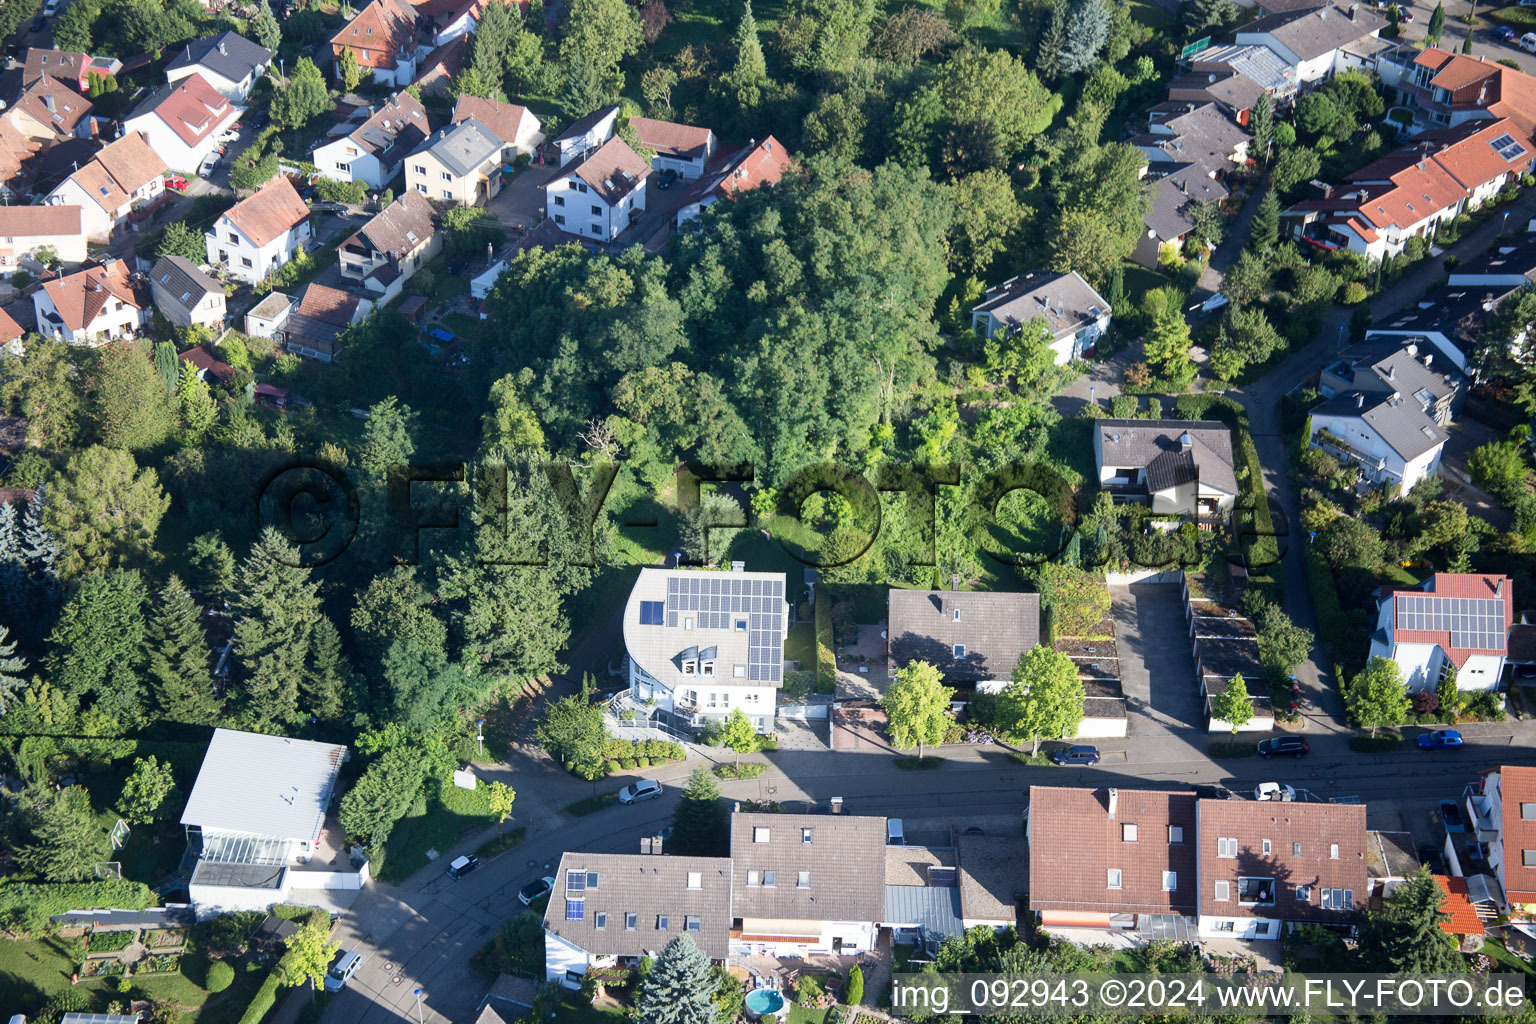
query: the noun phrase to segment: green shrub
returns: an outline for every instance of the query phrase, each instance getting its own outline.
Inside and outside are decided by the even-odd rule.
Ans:
[[[621,762],[622,768],[627,771],[636,769],[637,764],[635,758],[624,758]]]
[[[620,762],[615,759],[608,759],[604,762],[609,774],[620,770],[621,766]],[[570,772],[573,766],[572,764],[568,764],[565,769]]]
[[[1357,281],[1346,284],[1342,291],[1341,301],[1347,305],[1354,305],[1364,301],[1367,296],[1367,289],[1363,283]]]
[[[253,997],[251,1002],[239,1020],[239,1024],[260,1024],[273,1007],[281,987],[275,975],[270,973]]]
[[[0,884],[0,924],[14,931],[39,932],[47,928],[49,918],[74,910],[101,907],[138,910],[155,905],[155,899],[149,887],[142,883],[119,880],[108,880],[82,883],[42,884],[11,882]]]
[[[604,793],[582,799],[566,807],[565,811],[573,816],[585,816],[617,803],[617,793]]]
[[[818,693],[828,694],[835,693],[837,672],[832,623],[831,602],[824,595],[815,605],[815,627],[817,654],[816,677],[816,689]]]
[[[94,953],[104,953],[124,950],[133,944],[136,938],[136,931],[92,931],[89,940],[89,950]]]
[[[1402,741],[1402,735],[1383,729],[1377,736],[1363,735],[1354,735],[1350,737],[1349,746],[1352,751],[1360,753],[1382,753],[1394,751]]]
[[[864,982],[861,967],[855,963],[849,970],[844,991],[844,1002],[850,1006],[856,1006],[861,1002],[864,989]]]
[[[748,762],[743,764],[727,763],[715,765],[711,771],[716,777],[724,779],[746,779],[755,778],[767,771],[770,765],[759,762]]]
[[[519,826],[484,843],[476,851],[476,855],[487,859],[514,848],[522,843],[527,833],[527,826]]]
[[[233,983],[235,976],[234,967],[222,960],[212,962],[208,970],[205,981],[205,987],[211,992],[217,993],[225,990]]]

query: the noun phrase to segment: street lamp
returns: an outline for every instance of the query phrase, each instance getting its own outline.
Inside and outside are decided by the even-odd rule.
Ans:
[[[483,757],[483,730],[484,720],[481,719],[476,721],[477,729],[477,747],[481,756]]]
[[[1503,214],[1501,225],[1500,235],[1502,236],[1505,232],[1507,228],[1507,223],[1509,215],[1509,211],[1506,210]]]
[[[418,1017],[419,1024],[424,1024],[422,1005],[423,988],[418,987],[413,990],[417,1001]]]
[[[1090,404],[1096,406],[1096,400],[1095,395],[1096,389],[1096,385],[1090,385]]]

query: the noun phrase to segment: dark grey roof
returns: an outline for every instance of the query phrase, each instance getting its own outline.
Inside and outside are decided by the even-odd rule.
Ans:
[[[1265,91],[1264,87],[1244,73],[1230,68],[1219,70],[1189,73],[1175,78],[1169,85],[1170,91],[1198,91],[1233,112],[1251,109]]]
[[[192,312],[208,294],[222,293],[222,288],[216,280],[200,270],[184,257],[172,254],[164,257],[156,263],[151,272],[151,283],[157,294],[163,290],[169,300],[187,312]]]
[[[1371,427],[1376,434],[1407,462],[1444,443],[1448,437],[1447,432],[1434,421],[1412,397],[1398,393],[1371,393],[1352,390],[1340,394],[1314,408],[1311,414],[1359,418]]]
[[[1218,171],[1232,166],[1232,156],[1251,136],[1214,102],[1196,103],[1187,102],[1174,105],[1159,105],[1172,108],[1163,111],[1167,116],[1153,124],[1160,130],[1137,137],[1137,145],[1158,147],[1173,161],[1197,163],[1208,171]]]
[[[1463,351],[1468,351],[1489,312],[1520,291],[1519,287],[1476,285],[1445,285],[1426,294],[1414,305],[1395,314],[1384,322],[1371,324],[1371,332],[1386,330],[1406,332],[1442,333],[1449,340],[1457,343]]]
[[[1236,34],[1239,39],[1248,34],[1268,34],[1302,61],[1310,60],[1345,46],[1385,27],[1388,22],[1366,5],[1348,0],[1333,0],[1329,2],[1269,15],[1237,28]]]
[[[1528,664],[1536,662],[1536,625],[1528,625],[1517,623],[1510,627],[1507,640],[1506,660],[1512,663]]]
[[[659,953],[672,939],[687,933],[706,956],[715,959],[726,957],[732,910],[730,859],[721,858],[567,852],[562,856],[544,919],[545,930],[593,954],[631,956]],[[579,919],[572,919],[576,899],[581,903]],[[633,931],[626,926],[629,914],[636,916]],[[570,886],[579,873],[580,887]],[[697,921],[697,930],[688,930],[691,921]]]
[[[1202,675],[1228,679],[1237,674],[1242,674],[1250,692],[1259,692],[1263,683],[1259,649],[1256,639],[1218,638],[1198,638],[1195,643]]]
[[[269,915],[263,921],[256,931],[254,937],[258,939],[264,939],[284,941],[298,933],[298,926],[294,921]]]
[[[557,143],[578,138],[586,134],[601,121],[615,111],[616,107],[608,106],[599,109],[575,121],[553,140]]]
[[[1221,617],[1215,616],[1197,616],[1191,618],[1193,637],[1226,638],[1252,638],[1256,636],[1256,629],[1253,623],[1247,618],[1237,615]]]
[[[1040,642],[1039,621],[1040,598],[1038,594],[946,590],[923,591],[892,588],[888,592],[888,616],[889,654],[896,668],[921,659],[938,667],[946,680],[966,682],[1010,678],[1021,656]],[[964,654],[956,654],[956,646],[964,646]]]
[[[884,909],[884,850],[886,838],[886,818],[873,816],[737,813],[731,819],[732,913],[735,918],[760,918],[794,921],[878,922]],[[799,886],[800,873],[808,873],[808,885]],[[773,872],[773,885],[767,885],[767,872]]]
[[[1192,452],[1177,450],[1168,450],[1159,454],[1145,467],[1147,487],[1151,491],[1160,491],[1198,482],[1199,474]]]
[[[1108,467],[1146,469],[1150,475],[1152,463],[1165,453],[1180,451],[1182,435],[1188,434],[1191,442],[1190,453],[1202,481],[1207,485],[1228,494],[1237,494],[1229,427],[1217,421],[1180,420],[1102,419],[1095,422],[1103,454],[1103,465]]]
[[[476,118],[470,117],[441,129],[432,135],[418,150],[429,152],[455,174],[462,177],[473,172],[501,152],[504,143]]]
[[[369,221],[343,243],[343,248],[355,248],[373,254],[405,254],[432,237],[437,232],[437,216],[429,201],[419,192],[407,191]]]
[[[928,936],[942,938],[963,932],[960,888],[956,886],[931,886],[887,885],[885,889],[885,908],[881,923],[901,927],[921,926]]]
[[[264,889],[276,891],[282,888],[283,876],[287,869],[281,865],[271,865],[228,863],[199,860],[190,879],[191,885]]]
[[[431,131],[430,121],[421,103],[408,93],[402,92],[391,96],[376,110],[370,109],[371,113],[348,137],[362,149],[376,155],[384,165],[394,165],[403,154],[414,150],[426,140]]]
[[[233,32],[225,32],[218,35],[205,37],[186,44],[166,68],[168,72],[191,66],[205,67],[228,80],[238,83],[260,66],[270,64],[274,55],[271,51]]]
[[[1028,844],[1018,833],[1011,836],[961,834],[956,840],[963,913],[964,919],[972,921],[1014,921],[1016,916],[1015,897],[1028,893]]]
[[[1104,697],[1086,696],[1083,703],[1083,710],[1084,718],[1105,719],[1124,719],[1128,718],[1126,702],[1123,697]]]
[[[1187,212],[1191,204],[1223,201],[1229,194],[1225,186],[1211,177],[1208,169],[1196,163],[1181,163],[1148,185],[1150,204],[1144,215],[1144,223],[1153,230],[1161,241],[1177,241],[1193,228],[1194,222]]]
[[[1052,337],[1059,338],[1076,331],[1110,311],[1109,303],[1076,272],[1054,273],[1042,270],[1034,270],[1014,277],[991,289],[973,312],[988,312],[1003,325],[1016,326],[1043,318]]]

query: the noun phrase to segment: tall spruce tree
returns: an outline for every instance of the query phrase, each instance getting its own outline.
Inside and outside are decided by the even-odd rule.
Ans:
[[[339,632],[330,619],[322,614],[318,617],[310,634],[304,675],[301,685],[301,695],[308,711],[321,720],[333,720],[341,715],[351,669],[346,661]]]
[[[1451,916],[1440,909],[1448,896],[1425,866],[1393,892],[1380,912],[1367,915],[1362,931],[1360,952],[1369,969],[1395,973],[1432,974],[1436,975],[1465,973],[1466,966],[1453,941],[1440,927]]]
[[[486,81],[500,88],[507,71],[512,41],[519,29],[514,11],[519,9],[501,0],[491,0],[482,10],[472,41],[471,68]]]
[[[21,519],[21,551],[29,573],[28,601],[31,613],[28,620],[35,638],[48,629],[62,596],[62,584],[60,579],[61,545],[57,536],[46,526],[47,486],[39,483]]]
[[[576,111],[593,111],[606,101],[607,96],[596,69],[581,48],[575,47],[570,52],[566,66],[566,78],[562,96],[566,109]]]
[[[49,682],[73,698],[93,701],[95,706],[126,725],[137,717],[141,709],[141,684],[138,674],[145,628],[143,609],[147,589],[136,570],[114,570],[87,576],[75,586],[50,635],[44,665]]]
[[[1279,203],[1273,189],[1269,189],[1261,199],[1251,222],[1251,230],[1248,247],[1254,251],[1261,254],[1272,250],[1278,242],[1279,230]]]
[[[8,629],[0,623],[0,714],[3,714],[10,704],[26,687],[25,674],[28,667],[26,660],[17,654],[17,642],[8,639]]]
[[[1272,102],[1267,92],[1262,92],[1255,100],[1251,110],[1249,127],[1254,139],[1252,150],[1262,159],[1267,161],[1269,143],[1273,136],[1274,122],[1274,114]]]
[[[298,552],[270,526],[258,539],[244,563],[232,597],[237,617],[233,643],[243,676],[243,710],[249,724],[259,730],[278,730],[299,719],[298,702],[311,630],[320,614],[317,584],[311,581],[309,569],[299,565]]]
[[[32,826],[32,842],[17,849],[17,860],[23,867],[40,875],[49,882],[71,882],[85,880],[93,876],[97,864],[106,859],[109,848],[106,830],[92,811],[88,792],[82,786],[71,786],[52,794],[52,799],[39,808]]]
[[[259,44],[275,53],[281,44],[281,29],[267,0],[262,0],[256,16],[250,22],[250,29]]]
[[[674,811],[672,836],[667,851],[677,855],[696,856],[717,856],[725,854],[729,838],[727,813],[714,777],[706,766],[701,764],[695,768],[681,798]]]
[[[750,0],[747,1],[733,38],[734,62],[723,82],[734,92],[734,98],[742,111],[750,111],[759,105],[763,97],[763,88],[767,81],[766,62]]]
[[[713,998],[717,983],[711,972],[709,961],[685,933],[669,942],[642,983],[636,1002],[635,1024],[716,1024],[716,1013]]]
[[[1057,0],[1052,7],[1049,20],[1037,44],[1035,70],[1043,79],[1056,80],[1064,74],[1063,53],[1067,45],[1067,29],[1069,6],[1067,0]]]
[[[7,621],[18,621],[26,610],[26,594],[29,573],[23,553],[21,516],[17,504],[10,502],[0,502],[0,615]]]
[[[164,719],[192,725],[207,725],[217,721],[220,709],[210,665],[210,652],[199,619],[198,607],[178,576],[172,574],[160,591],[146,630],[146,678],[152,698]]]

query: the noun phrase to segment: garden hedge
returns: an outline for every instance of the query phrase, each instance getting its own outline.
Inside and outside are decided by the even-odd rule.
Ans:
[[[273,1008],[281,987],[275,974],[269,974],[253,997],[251,1002],[239,1020],[239,1024],[259,1024]]]
[[[74,910],[101,908],[141,910],[156,904],[155,896],[146,884],[120,880],[105,880],[92,882],[60,884],[41,884],[14,882],[0,884],[0,923],[12,930],[36,933],[47,929],[49,918]]]
[[[817,661],[816,668],[816,692],[826,694],[835,693],[837,673],[831,613],[831,598],[824,594],[815,602],[814,611]]]

